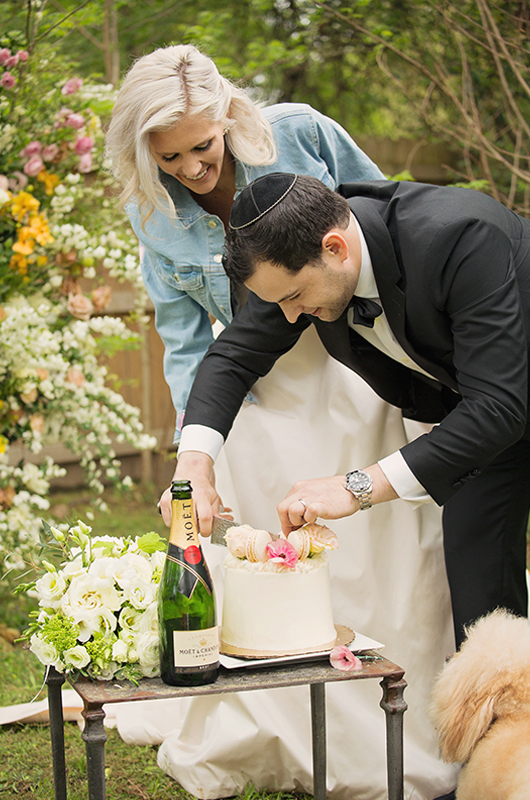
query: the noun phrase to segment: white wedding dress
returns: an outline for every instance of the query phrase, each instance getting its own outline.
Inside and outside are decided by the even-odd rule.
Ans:
[[[457,769],[440,761],[435,732],[427,717],[430,690],[447,654],[454,650],[449,593],[444,566],[440,511],[433,503],[414,511],[398,500],[329,524],[339,537],[340,548],[329,557],[335,621],[385,644],[384,655],[405,669],[407,710],[404,715],[405,799],[430,800],[455,788]],[[424,426],[409,423],[405,429],[399,411],[383,403],[359,377],[327,355],[312,327],[297,344],[253,390],[260,403],[244,405],[216,466],[218,490],[226,506],[232,506],[236,520],[275,532],[280,529],[275,507],[297,479],[339,474],[371,464],[425,430]],[[312,792],[309,686],[201,698],[121,704],[117,708],[117,727],[124,741],[137,744],[159,744],[158,765],[198,798],[222,798],[239,794],[249,781],[260,789]],[[378,705],[382,695],[378,680],[369,680],[326,686],[328,796],[334,800],[383,800],[386,796],[385,714]],[[214,579],[220,616],[225,549],[206,542],[203,547]]]

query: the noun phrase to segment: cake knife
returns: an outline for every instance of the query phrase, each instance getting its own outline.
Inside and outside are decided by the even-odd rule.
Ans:
[[[210,538],[212,544],[227,547],[226,541],[224,537],[228,529],[232,527],[242,525],[239,522],[214,516],[212,522],[212,530]],[[272,540],[276,540],[279,536],[278,534],[274,534],[270,534]]]
[[[230,527],[238,526],[242,523],[232,520],[230,520],[214,516],[212,522],[212,530],[210,538],[212,544],[228,547],[225,538],[225,534]]]

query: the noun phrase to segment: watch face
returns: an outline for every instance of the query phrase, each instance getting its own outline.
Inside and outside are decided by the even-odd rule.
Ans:
[[[370,477],[367,473],[358,471],[347,474],[347,480],[348,488],[354,492],[362,492],[367,490],[372,486],[372,481]]]

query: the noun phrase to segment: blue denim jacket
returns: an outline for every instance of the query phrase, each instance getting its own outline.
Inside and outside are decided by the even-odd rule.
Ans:
[[[142,272],[147,291],[154,305],[156,328],[165,346],[164,371],[177,415],[176,443],[180,438],[180,428],[189,392],[202,357],[213,340],[209,313],[226,325],[232,320],[233,311],[230,285],[222,266],[224,226],[220,218],[204,211],[181,183],[169,176],[163,177],[175,205],[176,219],[155,210],[142,230],[139,211],[136,203],[128,203],[126,210],[135,232],[145,249],[142,261]],[[267,166],[250,166],[236,161],[236,193],[257,177],[270,172],[292,172],[316,177],[333,190],[341,183],[385,178],[380,170],[355,143],[343,128],[308,105],[284,103],[267,107],[262,111],[271,124],[278,153],[277,161]]]

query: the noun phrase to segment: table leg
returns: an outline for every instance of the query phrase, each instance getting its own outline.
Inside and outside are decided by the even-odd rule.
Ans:
[[[380,684],[383,688],[383,697],[380,703],[386,714],[387,746],[387,764],[388,800],[403,800],[404,794],[403,743],[403,715],[408,706],[403,698],[403,691],[407,684],[403,679],[396,681],[393,677],[383,678]]]
[[[326,774],[327,770],[326,757],[326,725],[325,702],[325,683],[319,683],[310,685],[311,709],[312,746],[313,760],[313,788],[314,800],[326,800]]]
[[[51,743],[54,784],[54,800],[66,800],[67,796],[65,756],[64,733],[64,725],[61,688],[65,680],[64,674],[60,673],[53,667],[49,667],[45,681],[47,685]]]
[[[103,722],[105,717],[105,713],[101,704],[85,702],[82,714],[85,720],[85,724],[82,737],[85,742],[87,762],[87,773],[89,796],[89,800],[105,800],[106,796],[105,779],[105,744],[107,740]]]

